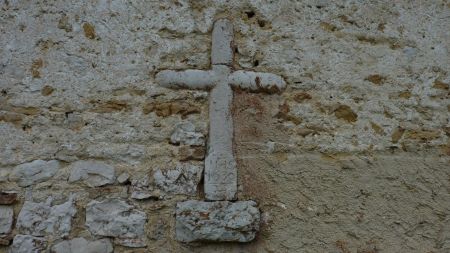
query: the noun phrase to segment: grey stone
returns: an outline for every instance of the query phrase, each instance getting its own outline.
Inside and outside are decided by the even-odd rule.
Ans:
[[[129,181],[129,177],[130,177],[128,173],[124,172],[125,173],[121,173],[117,178],[117,181],[121,184],[127,183]]]
[[[226,201],[208,202],[193,200],[177,203],[176,214],[176,240],[183,242],[205,241],[228,242],[248,242],[254,239],[259,228],[260,218],[260,212],[254,201],[246,201],[230,202]]]
[[[203,134],[198,132],[196,132],[195,127],[191,122],[183,122],[176,125],[174,130],[170,138],[170,142],[173,144],[180,144],[194,146],[203,146],[205,143],[205,139]]]
[[[107,199],[100,202],[95,200],[91,201],[86,208],[86,226],[91,233],[96,236],[103,236],[114,237],[115,243],[130,247],[145,247],[145,237],[144,228],[147,218],[145,213],[141,211],[135,210],[134,206],[130,205],[124,201],[119,199]]]
[[[104,186],[102,185],[110,184],[114,183],[115,179],[115,171],[114,167],[103,162],[95,161],[78,161],[72,164],[71,174],[69,178],[69,182],[84,181],[85,184],[91,187]]]
[[[282,77],[274,74],[245,71],[238,71],[231,73],[231,66],[233,62],[233,25],[228,19],[220,19],[215,22],[212,34],[211,62],[213,66],[211,71],[193,70],[178,71],[166,70],[159,72],[156,76],[156,81],[166,88],[210,89],[209,110],[209,137],[208,149],[205,161],[205,197],[209,200],[235,200],[237,191],[237,174],[236,161],[233,152],[233,124],[231,110],[233,95],[230,85],[254,91],[259,91],[272,93],[281,91],[285,88],[286,84]],[[193,126],[184,126],[185,129],[179,127],[171,137],[171,142],[175,144],[186,144],[182,139],[194,139],[186,133],[193,133]]]
[[[52,199],[48,198],[46,202],[38,203],[26,200],[18,216],[16,226],[19,232],[25,234],[29,234],[35,236],[42,236],[49,235],[63,237],[67,236],[70,233],[72,221],[72,217],[74,217],[77,211],[74,204],[72,195],[67,202],[57,205],[51,205]]]
[[[9,252],[10,253],[37,253],[44,252],[47,246],[47,241],[43,238],[36,237],[28,235],[23,235],[19,234],[14,237],[12,246],[10,247]]]
[[[218,19],[215,23],[212,34],[212,42],[211,59],[211,63],[214,65],[220,64],[227,65],[231,65],[233,61],[233,49],[232,45],[233,41],[233,25],[229,20],[225,19]]]
[[[154,178],[156,185],[164,191],[170,193],[178,194],[195,195],[197,192],[197,187],[201,179],[202,175],[203,168],[201,166],[185,163],[177,164],[175,169],[164,171],[159,169],[154,173]]]
[[[0,168],[0,182],[4,182],[8,181],[9,173],[11,171],[6,168]]]
[[[60,167],[59,161],[55,160],[46,161],[42,160],[36,160],[29,163],[22,164],[15,167],[9,176],[9,181],[17,181],[19,186],[26,187],[38,183],[46,181],[54,176]]]
[[[13,214],[14,216],[13,208],[9,206],[4,206],[0,205],[0,234],[7,234],[11,232],[13,221]]]
[[[75,238],[71,240],[66,240],[54,245],[52,248],[52,253],[113,253],[113,246],[109,239],[102,239],[93,241],[89,241],[84,238]]]
[[[150,199],[148,198],[158,199],[163,198],[158,190],[154,190],[150,185],[149,179],[148,175],[146,175],[141,177],[133,179],[131,182],[131,198],[139,200]]]

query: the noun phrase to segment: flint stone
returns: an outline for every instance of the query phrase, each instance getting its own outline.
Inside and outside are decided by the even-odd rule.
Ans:
[[[13,243],[9,251],[9,253],[39,253],[44,252],[47,245],[47,241],[45,239],[28,235],[16,235],[13,240]]]
[[[115,169],[111,166],[102,162],[96,161],[78,161],[73,163],[71,173],[69,178],[69,182],[84,181],[84,183],[90,187],[94,187],[101,186],[114,183],[115,179]]]
[[[147,218],[145,213],[141,211],[135,210],[133,206],[128,204],[124,201],[119,199],[108,199],[101,202],[93,200],[86,206],[86,225],[88,229],[93,235],[100,236],[115,237],[115,243],[130,247],[145,247],[144,236],[144,228]]]
[[[54,176],[59,169],[60,165],[59,161],[55,160],[46,161],[42,160],[36,160],[29,163],[22,164],[15,167],[9,176],[9,181],[17,181],[19,186],[26,187],[38,183],[46,181]]]
[[[102,239],[94,241],[89,241],[85,239],[80,237],[81,238],[75,238],[71,240],[63,241],[57,244],[52,247],[52,253],[113,253],[113,247],[109,239]]]
[[[74,218],[76,211],[72,195],[67,202],[59,205],[51,205],[52,199],[50,198],[45,202],[39,203],[28,201],[25,202],[18,216],[16,226],[19,232],[25,234],[29,234],[35,236],[42,236],[49,235],[63,237],[68,236],[71,229],[71,222],[73,216]]]
[[[154,173],[154,178],[156,185],[164,191],[170,193],[192,195],[190,196],[196,195],[197,191],[197,187],[201,179],[202,175],[203,168],[200,166],[189,164],[178,164],[175,169],[166,171],[158,170]]]
[[[259,228],[260,218],[260,212],[254,201],[246,201],[230,202],[226,201],[206,202],[194,200],[188,200],[188,201],[177,203],[176,214],[176,240],[183,242],[205,241],[226,242],[248,242],[254,239]]]
[[[183,122],[177,124],[170,138],[170,142],[173,144],[179,145],[180,144],[184,145],[197,146],[204,146],[205,144],[205,139],[203,134],[195,131],[195,126],[190,122]]]
[[[13,221],[13,208],[9,206],[0,206],[0,234],[7,234],[10,232],[11,232]]]

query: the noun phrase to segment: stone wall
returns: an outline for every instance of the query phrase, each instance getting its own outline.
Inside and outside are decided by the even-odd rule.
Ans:
[[[416,252],[450,252],[450,1],[271,1],[267,0],[229,1],[210,0],[130,1],[27,1],[5,0],[0,5],[0,246],[0,252],[200,252],[337,252],[341,253]],[[179,243],[175,236],[175,207],[182,200],[204,200],[202,173],[208,135],[208,91],[165,89],[155,82],[155,73],[165,69],[210,69],[212,24],[217,18],[228,18],[234,24],[235,44],[234,68],[278,74],[286,79],[287,89],[278,95],[235,90],[232,110],[234,123],[234,151],[238,166],[238,200],[254,200],[261,213],[260,231],[251,243]]]

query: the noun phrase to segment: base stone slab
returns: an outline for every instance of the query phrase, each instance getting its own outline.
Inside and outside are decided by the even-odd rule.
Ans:
[[[208,202],[193,200],[177,203],[176,214],[176,240],[183,242],[210,241],[221,242],[249,242],[253,240],[259,230],[260,218],[260,211],[256,206],[256,202],[252,201],[239,201],[235,202],[223,201]]]

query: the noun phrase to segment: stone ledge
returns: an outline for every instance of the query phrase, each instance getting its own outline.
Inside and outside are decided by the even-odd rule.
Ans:
[[[221,242],[249,242],[253,240],[259,230],[260,216],[260,212],[254,201],[240,201],[234,202],[224,201],[208,202],[193,200],[177,203],[176,214],[176,240],[183,242],[210,241]]]

